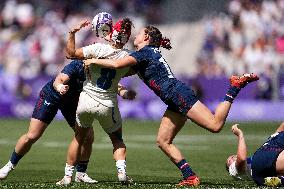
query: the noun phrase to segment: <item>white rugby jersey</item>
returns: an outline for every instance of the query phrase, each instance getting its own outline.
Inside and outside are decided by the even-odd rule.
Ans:
[[[114,107],[115,104],[117,104],[117,99],[116,94],[117,96],[118,83],[123,76],[127,73],[129,69],[128,67],[121,69],[114,69],[104,68],[95,64],[91,64],[88,71],[90,73],[86,73],[86,81],[84,82],[83,91],[90,95],[90,96],[104,105],[110,107]],[[116,49],[108,44],[96,43],[88,46],[83,47],[83,53],[85,58],[101,58],[114,59],[118,59],[126,57],[129,53],[129,51],[125,49]]]

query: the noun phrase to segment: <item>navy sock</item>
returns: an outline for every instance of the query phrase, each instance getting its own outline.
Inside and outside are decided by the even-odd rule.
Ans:
[[[228,101],[232,103],[233,103],[233,101],[240,91],[241,89],[237,87],[233,86],[230,86],[227,92],[225,98],[224,96],[224,101]]]
[[[14,150],[11,156],[10,160],[13,165],[16,165],[23,156],[23,155],[18,154],[14,151],[16,150]]]
[[[78,172],[86,172],[88,164],[89,161],[80,161],[76,166],[77,173]]]
[[[176,165],[181,171],[184,179],[186,179],[190,176],[192,176],[196,174],[194,173],[185,159],[181,160],[180,162],[176,163]]]

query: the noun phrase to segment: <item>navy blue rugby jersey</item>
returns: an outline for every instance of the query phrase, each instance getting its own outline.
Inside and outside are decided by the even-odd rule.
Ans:
[[[176,79],[173,74],[169,66],[165,60],[162,56],[160,50],[156,47],[147,45],[138,51],[132,53],[129,55],[133,57],[136,59],[137,63],[133,68],[137,73],[138,75],[148,87],[154,91],[156,95],[160,96],[162,99],[167,97],[175,85],[182,83]]]
[[[83,83],[86,79],[86,75],[85,77],[83,62],[78,60],[73,60],[72,62],[65,66],[61,72],[69,76],[70,80],[65,84],[69,85],[69,89],[66,94],[62,95],[61,95],[54,89],[53,84],[55,78],[54,78],[47,83],[43,88],[42,91],[43,91],[45,95],[47,95],[55,100],[59,100],[62,98],[66,98],[70,97],[71,99],[74,95],[78,95],[81,92],[83,87]]]
[[[279,150],[280,151],[284,150],[284,131],[280,132],[278,132],[271,135],[265,142],[262,146],[261,148],[271,148],[271,149],[275,148],[275,150]]]

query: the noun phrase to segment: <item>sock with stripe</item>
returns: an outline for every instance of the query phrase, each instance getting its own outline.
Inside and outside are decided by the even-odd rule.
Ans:
[[[233,103],[233,101],[240,91],[241,89],[237,87],[233,86],[230,86],[227,92],[225,98],[224,96],[224,101],[227,101]]]
[[[180,162],[176,163],[176,165],[180,170],[182,173],[184,179],[186,179],[191,176],[194,176],[195,174],[192,170],[189,165],[185,159],[181,160]]]

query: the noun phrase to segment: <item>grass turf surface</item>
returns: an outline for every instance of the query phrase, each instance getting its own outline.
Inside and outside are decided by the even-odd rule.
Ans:
[[[115,164],[112,158],[112,146],[107,136],[97,123],[94,125],[95,139],[93,150],[88,169],[88,174],[93,178],[100,182],[94,185],[90,185],[74,183],[67,188],[154,188],[159,189],[172,188],[176,188],[175,184],[181,179],[180,172],[158,148],[155,144],[155,140],[158,129],[159,123],[150,121],[145,122],[133,120],[126,120],[123,124],[123,137],[127,147],[127,171],[137,184],[129,186],[123,186],[117,181]],[[224,162],[229,154],[235,153],[236,149],[236,137],[230,132],[231,124],[226,124],[223,130],[217,134],[212,134],[205,130],[200,128],[191,122],[187,122],[186,126],[181,130],[175,140],[175,144],[181,149],[183,154],[189,162],[195,172],[200,176],[201,182],[200,188],[251,188],[256,186],[252,181],[234,181],[227,173],[224,166]],[[73,133],[65,121],[54,121],[47,129],[41,139],[33,146],[31,150],[19,163],[15,171],[12,172],[6,180],[0,182],[0,188],[62,188],[56,186],[55,182],[59,180],[63,177],[66,158],[67,147],[72,138]],[[16,143],[19,137],[27,131],[29,120],[0,120],[0,165],[1,167],[8,161]],[[279,123],[276,122],[272,123],[245,123],[239,124],[245,134],[248,147],[250,154],[254,152],[264,141],[278,127]]]

